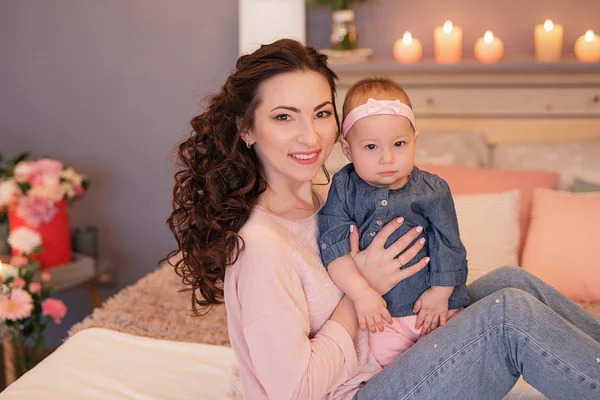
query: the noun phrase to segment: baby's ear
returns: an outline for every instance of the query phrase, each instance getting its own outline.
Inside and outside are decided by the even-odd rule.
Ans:
[[[419,135],[420,135],[420,131],[415,131],[414,136],[414,137],[416,143]]]
[[[340,138],[340,143],[342,150],[342,151],[350,162],[353,162],[352,159],[350,148],[350,147],[346,139],[344,138]]]

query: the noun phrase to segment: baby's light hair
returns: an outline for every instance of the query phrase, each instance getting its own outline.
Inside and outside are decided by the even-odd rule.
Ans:
[[[367,102],[370,97],[378,100],[398,100],[407,105],[412,109],[412,104],[408,95],[397,83],[387,78],[367,78],[361,80],[353,85],[348,91],[346,95],[343,107],[343,120],[355,108]]]

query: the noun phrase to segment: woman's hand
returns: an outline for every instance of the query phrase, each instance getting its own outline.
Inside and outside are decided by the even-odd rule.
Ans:
[[[359,252],[359,236],[356,227],[352,227],[350,235],[351,254],[360,272],[367,281],[371,287],[383,295],[393,288],[396,284],[425,268],[429,261],[429,257],[423,258],[413,265],[404,269],[399,268],[413,259],[425,244],[425,238],[421,239],[414,244],[399,257],[395,259],[396,255],[404,251],[413,240],[421,234],[423,227],[417,227],[406,233],[385,250],[384,246],[390,235],[404,223],[403,217],[388,222],[375,237],[367,248]]]

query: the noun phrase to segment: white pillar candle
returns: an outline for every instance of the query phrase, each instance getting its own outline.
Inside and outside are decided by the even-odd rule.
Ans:
[[[460,63],[462,59],[462,28],[453,25],[451,21],[446,21],[443,26],[436,27],[434,33],[434,50],[436,62],[443,64],[449,64]]]
[[[600,61],[600,36],[596,35],[592,30],[588,30],[585,34],[579,37],[576,41],[574,49],[575,54],[578,59],[583,62],[596,62]]]
[[[537,62],[548,63],[560,61],[563,43],[563,29],[561,25],[553,24],[551,20],[546,20],[543,25],[540,24],[535,26],[535,54]]]
[[[475,45],[474,50],[474,54],[477,60],[482,63],[489,64],[496,63],[502,59],[504,52],[504,46],[502,41],[498,38],[494,36],[492,31],[487,31],[484,35],[484,37],[478,39]]]
[[[404,64],[408,64],[415,63],[421,60],[422,54],[422,46],[419,40],[412,37],[412,34],[409,32],[405,32],[402,39],[397,40],[394,45],[393,52],[394,57],[398,63]]]

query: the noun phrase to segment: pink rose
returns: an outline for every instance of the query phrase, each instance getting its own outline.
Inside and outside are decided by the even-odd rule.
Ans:
[[[59,161],[46,158],[38,160],[35,164],[34,170],[29,179],[29,182],[33,188],[38,185],[49,186],[59,185],[61,173],[64,165]]]
[[[53,319],[55,323],[60,324],[61,320],[66,315],[67,309],[66,305],[62,301],[55,299],[50,298],[42,302],[42,313],[44,316],[48,316]]]
[[[40,283],[38,282],[33,282],[29,284],[29,289],[30,293],[35,294],[40,292],[42,287]]]
[[[20,278],[15,278],[12,284],[14,288],[18,288],[20,289],[24,288],[24,287],[26,283],[24,279]]]
[[[46,282],[50,281],[52,277],[51,273],[47,272],[42,272],[41,276],[41,280],[45,282]]]
[[[16,256],[12,256],[9,263],[16,267],[20,267],[26,265],[28,262],[28,258],[23,256],[18,255]]]

